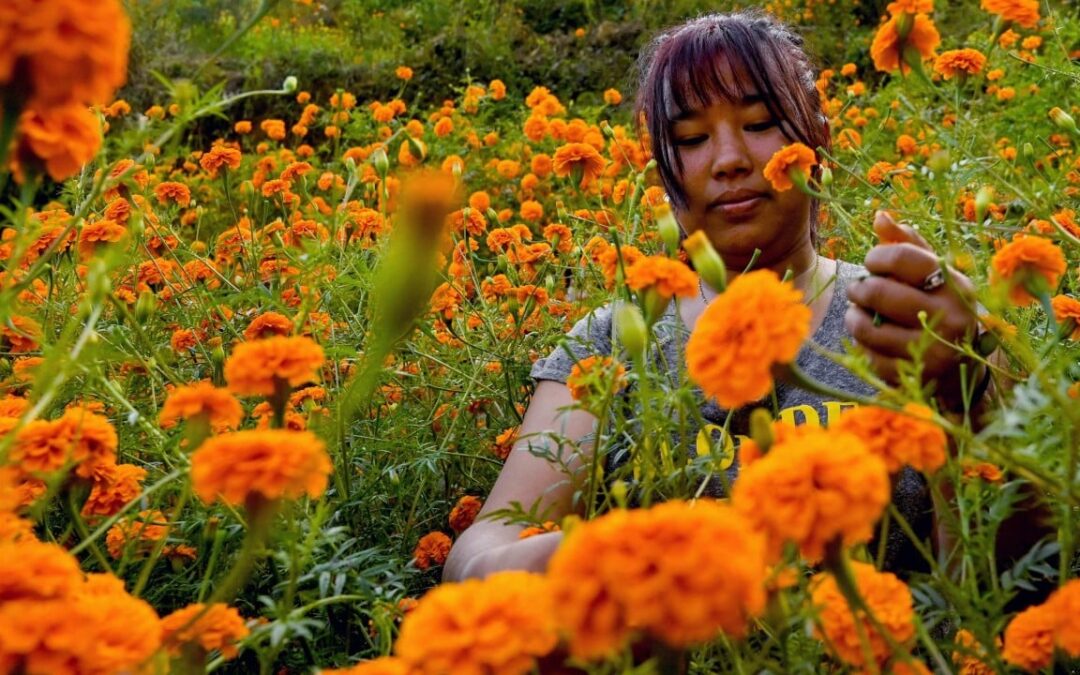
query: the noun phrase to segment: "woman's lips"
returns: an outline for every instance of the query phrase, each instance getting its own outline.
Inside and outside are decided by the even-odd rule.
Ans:
[[[726,219],[737,219],[746,217],[752,214],[764,200],[764,195],[757,195],[734,201],[728,201],[715,203],[712,208],[721,214]]]

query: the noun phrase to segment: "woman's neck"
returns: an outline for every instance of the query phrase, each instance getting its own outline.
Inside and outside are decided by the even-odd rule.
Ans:
[[[816,252],[810,242],[806,241],[793,250],[773,261],[761,261],[755,262],[753,269],[770,269],[782,279],[786,278],[809,299],[815,297],[821,286],[822,272],[827,271],[821,263],[823,259]],[[704,299],[709,302],[718,292],[702,282]],[[728,282],[745,272],[743,268],[727,270]],[[833,275],[829,270],[828,279]]]

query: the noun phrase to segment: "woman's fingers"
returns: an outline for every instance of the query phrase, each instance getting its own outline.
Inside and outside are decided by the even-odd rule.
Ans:
[[[931,250],[930,244],[910,226],[897,222],[889,211],[877,210],[873,223],[873,229],[882,244],[913,243],[921,248]]]
[[[862,308],[871,314],[875,313],[891,322],[909,328],[920,329],[919,313],[925,310],[929,321],[942,320],[937,317],[947,315],[948,309],[944,298],[929,294],[905,284],[887,277],[869,277],[861,281],[849,283],[846,290],[849,300]]]
[[[909,359],[911,358],[908,346],[918,340],[921,334],[921,328],[911,328],[896,324],[875,322],[872,315],[857,305],[851,305],[845,315],[845,325],[850,335],[864,348],[884,356]]]

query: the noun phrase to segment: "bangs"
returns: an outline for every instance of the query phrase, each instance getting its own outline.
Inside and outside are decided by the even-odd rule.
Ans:
[[[761,89],[739,50],[732,48],[726,35],[713,26],[708,32],[702,31],[674,45],[674,49],[664,63],[657,81],[660,86],[657,107],[663,110],[666,124],[672,124],[682,116],[701,110],[719,101],[735,103],[752,95],[762,95]]]

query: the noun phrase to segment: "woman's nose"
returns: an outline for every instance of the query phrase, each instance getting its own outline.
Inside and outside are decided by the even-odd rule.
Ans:
[[[743,136],[738,130],[726,129],[719,129],[714,137],[716,141],[714,149],[711,171],[713,176],[727,178],[749,174],[752,170],[752,162]]]

